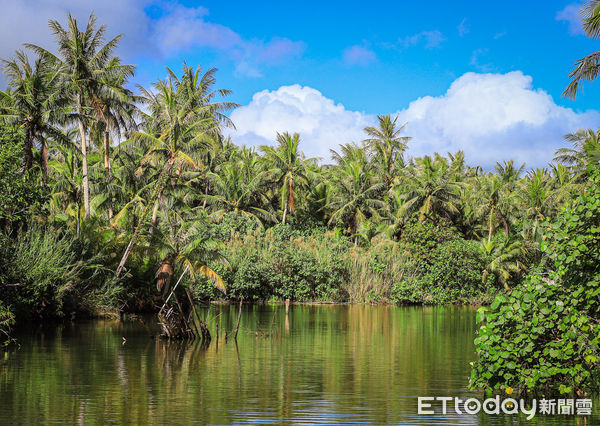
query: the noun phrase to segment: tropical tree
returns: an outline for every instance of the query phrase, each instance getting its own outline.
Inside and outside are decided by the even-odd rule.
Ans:
[[[331,173],[330,178],[332,189],[326,208],[332,213],[328,222],[329,225],[342,224],[347,227],[349,233],[355,236],[354,241],[357,245],[358,239],[356,235],[359,227],[364,221],[372,217],[378,217],[385,204],[378,196],[384,187],[383,183],[376,180],[367,160],[364,150],[352,144],[343,145],[340,153],[332,150],[333,159],[338,163],[338,167]]]
[[[399,214],[403,215],[417,213],[420,221],[424,221],[426,218],[435,221],[437,217],[451,220],[453,215],[459,212],[458,203],[461,184],[455,180],[450,167],[444,158],[436,154],[434,160],[429,156],[416,159],[414,164],[408,169],[402,187],[396,192],[402,201]]]
[[[363,128],[368,137],[363,142],[368,151],[371,156],[380,177],[383,181],[387,190],[391,189],[395,182],[397,185],[398,170],[404,166],[404,161],[403,154],[411,137],[399,136],[406,126],[406,123],[398,128],[398,115],[393,118],[389,115],[381,115],[377,117],[378,121],[378,127],[371,126]]]
[[[588,166],[600,163],[600,128],[595,131],[591,129],[580,129],[574,133],[570,133],[564,136],[565,140],[571,143],[574,148],[561,148],[556,151],[554,161],[572,168],[576,180],[581,181],[585,180],[587,176]]]
[[[80,135],[82,157],[83,191],[84,209],[86,218],[90,217],[90,206],[89,177],[87,147],[88,143],[88,133],[92,119],[91,112],[103,109],[97,99],[108,98],[113,89],[107,82],[114,81],[120,77],[133,75],[134,66],[121,64],[120,58],[112,56],[123,34],[118,35],[105,43],[106,25],[96,26],[96,18],[92,12],[85,28],[82,32],[78,27],[76,19],[69,14],[67,28],[63,27],[58,21],[50,20],[49,26],[56,39],[57,44],[58,56],[43,48],[32,44],[25,44],[52,64],[58,71],[65,90],[72,97]]]
[[[198,274],[209,279],[221,291],[226,292],[226,287],[222,278],[212,269],[207,265],[213,262],[226,262],[220,251],[224,246],[221,241],[203,236],[200,228],[205,222],[196,218],[186,218],[171,210],[167,220],[169,224],[165,230],[157,230],[148,248],[156,251],[162,259],[156,273],[158,291],[162,291],[164,296],[168,294],[173,275],[178,268],[183,268],[183,273],[189,274],[190,278],[194,280]]]
[[[308,182],[307,172],[310,164],[315,160],[311,158],[305,159],[304,155],[298,148],[300,137],[298,133],[291,134],[287,132],[282,133],[277,133],[276,140],[278,145],[276,147],[264,146],[260,148],[264,153],[268,169],[266,173],[269,179],[280,188],[280,197],[283,212],[282,221],[285,224],[288,211],[293,215],[297,198],[297,192],[303,188]]]
[[[487,264],[482,275],[482,281],[485,283],[489,275],[495,276],[499,283],[503,285],[506,290],[510,289],[508,284],[515,275],[522,272],[526,272],[528,269],[522,260],[527,256],[527,250],[522,240],[517,237],[511,237],[498,240],[481,239],[480,247],[487,259]]]
[[[563,96],[574,99],[580,91],[580,85],[582,81],[591,81],[597,78],[600,68],[600,52],[595,52],[575,61],[575,66],[569,75],[571,81],[563,93]],[[600,0],[588,0],[583,5],[580,11],[580,15],[582,20],[582,26],[586,35],[594,40],[600,38]]]
[[[213,91],[211,86],[215,83],[214,76],[215,70],[209,70],[201,79],[199,66],[194,72],[184,63],[183,76],[179,79],[172,70],[167,68],[168,77],[153,84],[152,90],[140,89],[150,112],[145,117],[143,124],[146,131],[137,131],[132,134],[132,140],[144,147],[146,151],[141,160],[141,167],[151,166],[161,171],[148,200],[161,200],[167,182],[176,183],[184,168],[198,169],[198,160],[200,152],[210,147],[210,142],[220,133],[220,123],[230,123],[222,113],[236,105],[228,102],[213,102],[217,95],[225,96],[230,92],[221,90]],[[141,214],[140,221],[134,232],[116,271],[116,277],[120,275],[131,250],[135,246],[151,208],[155,203],[148,202]]]
[[[40,144],[42,163],[43,180],[46,181],[48,176],[48,154],[47,139],[51,138],[68,144],[68,139],[57,124],[64,121],[67,114],[68,100],[58,81],[59,75],[44,56],[39,56],[32,65],[23,51],[17,51],[13,60],[4,60],[3,70],[8,78],[8,91],[0,93],[0,97],[4,98],[4,107],[0,113],[0,117],[4,118],[9,124],[13,123],[22,128],[25,134],[24,149],[24,166],[26,170],[32,168],[34,156],[33,151],[36,141]]]

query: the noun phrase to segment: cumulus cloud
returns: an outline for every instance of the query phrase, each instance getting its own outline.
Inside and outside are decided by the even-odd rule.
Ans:
[[[0,57],[4,58],[12,56],[13,52],[25,42],[51,47],[53,43],[47,23],[48,18],[56,19],[64,25],[68,11],[75,16],[83,27],[87,21],[90,12],[94,12],[99,22],[108,26],[108,36],[124,33],[119,52],[127,60],[133,60],[140,56],[168,57],[195,48],[212,49],[235,63],[237,75],[260,76],[264,67],[278,65],[301,55],[305,49],[304,42],[277,37],[266,40],[244,38],[229,27],[208,20],[209,10],[202,7],[188,7],[178,4],[163,3],[152,0],[126,0],[115,2],[99,2],[92,0],[14,0],[4,5],[0,19]]]
[[[231,133],[233,141],[250,146],[270,145],[274,144],[276,132],[299,132],[301,136],[301,148],[309,157],[319,157],[326,161],[330,158],[329,149],[337,149],[340,144],[352,141],[359,141],[363,139],[363,128],[373,123],[374,117],[363,113],[346,110],[344,106],[322,95],[318,90],[297,85],[279,87],[276,91],[265,90],[255,94],[249,104],[232,111],[231,118],[236,125],[237,131]]]
[[[583,127],[596,128],[600,122],[600,113],[593,111],[578,113],[570,109],[556,105],[551,96],[542,90],[532,88],[532,78],[519,71],[503,74],[486,74],[468,73],[455,80],[445,94],[439,97],[426,96],[410,103],[408,107],[398,113],[401,121],[408,122],[406,133],[414,137],[410,151],[415,155],[429,154],[435,151],[446,153],[464,150],[470,162],[490,168],[497,161],[512,158],[519,162],[525,162],[530,166],[542,166],[551,160],[556,149],[565,145],[563,135]]]
[[[344,50],[343,54],[343,58],[346,63],[352,65],[358,64],[359,65],[365,66],[375,61],[376,59],[376,54],[371,50],[365,47],[358,45],[354,45]]]
[[[569,33],[572,35],[580,35],[584,34],[581,21],[581,17],[579,15],[581,4],[576,3],[567,5],[564,9],[560,10],[556,15],[556,21],[566,21],[568,24]]]
[[[399,43],[406,48],[417,45],[423,42],[426,49],[432,49],[440,46],[446,39],[443,35],[439,30],[434,30],[430,31],[423,31],[419,33],[399,39]]]
[[[444,95],[437,97],[425,96],[410,103],[408,107],[397,112],[402,123],[408,122],[405,134],[413,137],[409,145],[409,155],[416,156],[427,154],[465,151],[468,162],[490,168],[498,161],[513,159],[533,167],[542,167],[551,160],[556,149],[566,145],[562,136],[579,128],[596,128],[600,123],[600,113],[593,111],[581,113],[556,105],[551,96],[542,90],[533,88],[531,77],[518,71],[505,74],[488,74],[468,73],[455,80]],[[295,85],[282,87],[274,91],[267,90],[257,93],[249,104],[234,111],[231,116],[238,129],[230,134],[236,143],[254,146],[273,143],[277,131],[300,132],[303,150],[310,156],[321,157],[326,163],[330,158],[328,149],[338,149],[340,144],[352,141],[361,141],[364,137],[363,128],[375,123],[375,116],[345,109],[313,88]]]

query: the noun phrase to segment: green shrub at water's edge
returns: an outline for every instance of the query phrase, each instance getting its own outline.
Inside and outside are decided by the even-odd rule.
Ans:
[[[586,190],[574,203],[566,207],[553,225],[549,225],[545,241],[542,248],[554,261],[554,267],[549,271],[539,271],[531,274],[520,288],[496,297],[489,309],[481,308],[477,318],[482,324],[475,342],[479,358],[473,365],[470,387],[493,390],[511,387],[519,390],[523,393],[540,393],[546,395],[557,393],[567,394],[598,393],[600,383],[600,170],[596,169]]]

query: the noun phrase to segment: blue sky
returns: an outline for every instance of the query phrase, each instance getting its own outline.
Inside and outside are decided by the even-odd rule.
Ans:
[[[360,128],[373,122],[375,114],[398,113],[403,121],[409,121],[406,132],[414,138],[413,154],[465,150],[468,159],[489,166],[500,156],[539,166],[550,160],[564,133],[580,127],[597,127],[600,123],[597,103],[600,83],[585,84],[585,93],[573,101],[561,97],[574,60],[598,49],[600,42],[587,39],[582,33],[575,14],[581,3],[564,1],[526,2],[444,1],[416,2],[379,2],[375,5],[355,1],[333,2],[239,2],[205,1],[157,2],[149,0],[127,0],[100,5],[88,0],[53,2],[15,0],[0,19],[0,56],[7,57],[24,41],[53,45],[45,23],[49,17],[64,21],[67,10],[83,21],[92,9],[109,28],[108,34],[126,33],[120,53],[127,62],[139,64],[136,81],[144,85],[164,75],[165,64],[179,70],[184,59],[191,65],[219,68],[218,86],[233,90],[232,100],[246,106],[232,114],[239,131],[230,133],[236,142],[255,145],[272,141],[275,131],[289,130],[300,131],[308,154],[326,158],[329,147],[361,138]]]

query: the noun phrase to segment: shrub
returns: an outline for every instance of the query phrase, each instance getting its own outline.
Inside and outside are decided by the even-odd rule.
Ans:
[[[600,169],[593,172],[588,188],[572,204],[564,208],[556,223],[548,227],[542,248],[554,262],[554,268],[542,274],[541,270],[529,276],[522,287],[507,294],[498,295],[489,309],[480,308],[477,320],[482,323],[475,342],[479,359],[473,365],[471,377],[471,387],[492,390],[511,387],[524,393],[563,394],[597,392],[600,385],[600,325],[598,321],[600,310]]]

